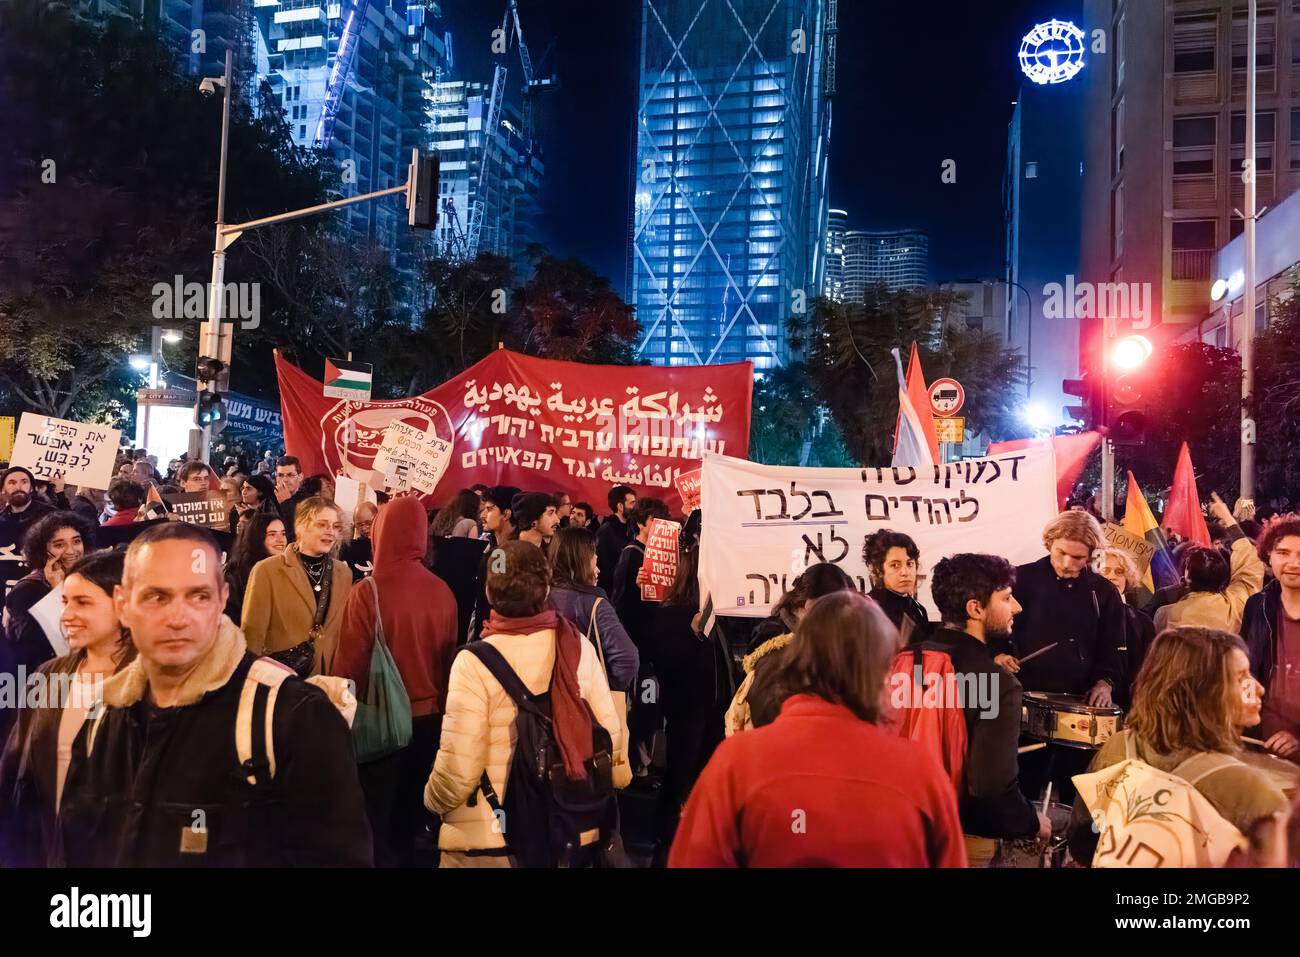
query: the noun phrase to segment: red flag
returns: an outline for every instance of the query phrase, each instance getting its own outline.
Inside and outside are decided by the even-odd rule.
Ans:
[[[1200,545],[1209,546],[1211,541],[1206,521],[1201,506],[1188,445],[1185,441],[1181,447],[1163,520],[1163,525],[1183,537]]]
[[[1085,432],[1076,434],[1054,436],[1052,440],[1055,454],[1058,503],[1062,511],[1066,508],[1071,491],[1089,458],[1100,442],[1100,435],[1096,432]],[[990,444],[987,454],[991,456],[1036,447],[1042,440],[1034,439],[1023,439]]]
[[[929,448],[932,460],[935,464],[940,461],[939,447],[930,404],[929,391],[924,379],[919,358],[919,352],[915,340],[912,344],[908,368],[906,375],[906,391],[923,429],[925,440]],[[896,454],[903,421],[903,414],[901,406],[896,424],[893,451]]]

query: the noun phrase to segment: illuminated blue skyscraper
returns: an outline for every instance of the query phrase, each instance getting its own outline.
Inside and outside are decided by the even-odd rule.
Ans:
[[[757,372],[783,365],[790,357],[783,321],[822,292],[828,212],[827,161],[834,74],[835,0],[643,0],[641,63],[631,256],[631,295],[643,330],[637,354],[657,364],[688,365],[753,360]]]

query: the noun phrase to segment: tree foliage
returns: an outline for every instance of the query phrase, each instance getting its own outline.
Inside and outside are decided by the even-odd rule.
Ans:
[[[749,457],[752,461],[774,465],[798,465],[816,467],[848,467],[856,464],[850,456],[837,427],[821,405],[812,381],[803,363],[793,363],[785,367],[776,369],[754,382]]]
[[[912,343],[916,341],[927,382],[946,375],[961,380],[966,392],[966,428],[998,440],[1024,434],[1019,415],[1024,376],[1022,359],[1015,351],[1003,348],[997,337],[963,326],[963,296],[950,291],[922,290],[891,291],[882,286],[867,288],[862,303],[845,303],[817,298],[808,313],[788,319],[792,348],[806,350],[806,368],[818,399],[829,411],[852,458],[863,464],[881,464],[890,461],[898,407],[898,377],[890,349],[898,348],[905,363]]]

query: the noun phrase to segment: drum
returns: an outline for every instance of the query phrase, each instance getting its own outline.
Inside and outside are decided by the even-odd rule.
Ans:
[[[1239,756],[1243,762],[1261,772],[1290,799],[1295,799],[1300,781],[1300,766],[1265,751],[1248,746]]]
[[[1082,749],[1097,749],[1122,728],[1122,709],[1115,707],[1094,707],[1084,704],[1081,696],[1036,692],[1025,692],[1023,697],[1022,732],[1028,736],[1051,743]]]
[[[1072,817],[1072,807],[1053,802],[1048,804],[1046,812],[1052,826],[1052,838],[1046,843],[1039,841],[1036,837],[1017,840],[1000,842],[998,852],[991,866],[999,868],[1057,868],[1065,866],[1067,833]]]

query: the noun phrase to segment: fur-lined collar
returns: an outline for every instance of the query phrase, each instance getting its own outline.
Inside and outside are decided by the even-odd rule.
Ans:
[[[786,633],[774,637],[760,645],[752,652],[745,656],[743,660],[743,669],[746,674],[752,673],[757,662],[763,657],[772,652],[784,647],[792,641],[795,636],[791,633]]]
[[[176,706],[193,705],[206,694],[222,687],[228,682],[245,655],[247,647],[243,632],[224,614],[220,620],[216,641],[208,654],[186,678],[180,688]],[[141,658],[137,656],[126,668],[106,681],[103,688],[103,699],[108,706],[124,708],[133,706],[143,698],[149,684]]]

